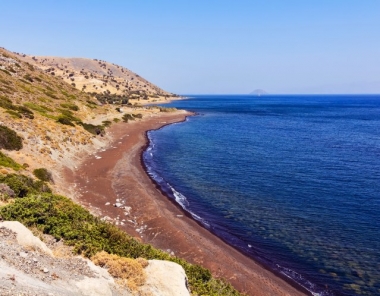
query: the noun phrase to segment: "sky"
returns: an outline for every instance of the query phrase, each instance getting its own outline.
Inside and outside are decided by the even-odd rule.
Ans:
[[[191,0],[144,0],[76,0],[54,1],[44,0],[0,0],[0,46],[12,51],[39,56],[85,57],[104,60],[124,66],[166,90],[178,94],[247,94],[258,88],[272,94],[336,94],[380,93],[380,0],[321,0],[317,1],[295,0],[249,0]]]

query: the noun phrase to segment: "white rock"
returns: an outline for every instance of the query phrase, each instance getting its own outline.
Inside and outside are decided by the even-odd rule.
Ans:
[[[156,296],[186,296],[190,295],[190,294],[187,288],[187,278],[184,269],[179,265],[173,262],[157,260],[149,260],[149,264],[145,270],[147,275],[147,279],[144,285],[141,290],[148,292]]]
[[[3,221],[5,222],[0,222],[0,227],[4,227],[9,229],[16,233],[17,235],[17,240],[19,244],[25,247],[29,247],[33,249],[38,249],[52,256],[52,251],[38,238],[34,236],[32,232],[19,222],[15,221]]]
[[[114,207],[122,208],[123,209],[124,208],[123,204],[117,202],[117,203],[114,204]]]
[[[28,254],[24,252],[20,252],[19,255],[21,257],[25,258],[29,255]]]

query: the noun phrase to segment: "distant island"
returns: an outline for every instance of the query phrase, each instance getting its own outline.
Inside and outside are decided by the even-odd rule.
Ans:
[[[249,94],[253,95],[257,95],[258,96],[268,94],[265,90],[261,89],[256,89]]]

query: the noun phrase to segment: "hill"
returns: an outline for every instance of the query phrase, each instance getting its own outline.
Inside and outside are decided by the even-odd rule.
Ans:
[[[116,95],[135,102],[140,100],[157,101],[164,101],[175,95],[166,91],[151,83],[137,74],[124,67],[101,60],[96,59],[78,58],[47,57],[39,56],[33,56],[22,54],[18,54],[21,59],[39,68],[49,75],[55,76],[70,84],[77,89],[88,93],[97,94],[97,98],[105,97],[108,95]]]
[[[253,95],[257,95],[258,96],[268,94],[265,90],[261,89],[257,89],[253,91],[249,94]]]

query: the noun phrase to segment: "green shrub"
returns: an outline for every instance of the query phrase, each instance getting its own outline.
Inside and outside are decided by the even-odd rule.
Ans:
[[[124,114],[122,118],[124,122],[128,122],[130,120],[135,120],[135,119],[132,114]]]
[[[47,192],[51,192],[51,189],[47,186],[45,182],[41,181],[34,181],[33,179],[23,175],[13,174],[9,174],[7,175],[0,175],[0,182],[8,185],[14,192],[17,197],[25,197],[29,194],[34,193]]]
[[[78,111],[79,109],[79,107],[77,105],[73,104],[66,103],[62,103],[61,105],[60,103],[61,107],[69,109],[73,111]]]
[[[182,259],[170,255],[149,245],[140,243],[115,226],[105,222],[91,215],[89,211],[74,203],[70,199],[60,196],[46,193],[44,194],[31,194],[27,197],[22,199],[16,199],[15,202],[4,207],[0,208],[0,214],[3,219],[11,221],[16,220],[29,227],[36,227],[45,233],[52,235],[57,239],[63,239],[65,244],[73,246],[76,252],[85,256],[90,257],[103,250],[110,254],[115,254],[123,257],[168,260],[175,262],[183,266],[188,277],[190,287],[193,295],[240,295],[237,291],[223,281],[212,278],[210,271],[200,266],[191,264]]]
[[[57,120],[57,122],[62,124],[64,125],[75,126],[74,123],[71,122],[70,118],[68,118],[65,116],[60,116]]]
[[[24,117],[32,119],[34,118],[34,116],[33,112],[26,107],[25,106],[13,105],[12,101],[6,97],[4,96],[0,96],[0,107],[13,112],[7,112],[10,114],[14,116],[19,118]]]
[[[33,82],[34,81],[31,75],[30,74],[26,74],[25,76],[24,74],[24,79],[30,82]]]
[[[45,95],[49,96],[50,98],[58,100],[60,98],[52,91],[48,90],[44,90]]]
[[[79,118],[75,117],[73,113],[69,110],[65,109],[59,109],[59,110],[62,114],[62,116],[68,118],[70,121],[81,122],[81,120]]]
[[[92,134],[97,135],[105,135],[104,126],[95,125],[81,122],[78,123],[86,130]]]
[[[4,96],[0,96],[0,106],[1,108],[11,110],[15,108],[11,100],[8,98]]]
[[[10,114],[13,118],[17,118],[21,119],[22,117],[22,115],[15,111],[11,110],[7,110],[6,113]]]
[[[16,162],[11,158],[7,156],[0,151],[0,166],[7,167],[11,168],[17,171],[23,168],[21,165]]]
[[[28,102],[23,105],[25,106],[35,111],[36,111],[41,114],[44,115],[48,112],[53,112],[53,110],[43,105],[38,105],[34,103]]]
[[[12,130],[5,126],[0,125],[0,148],[8,150],[19,150],[23,148],[22,139],[20,136],[18,136],[16,132]]]
[[[18,113],[22,115],[22,116],[30,119],[34,119],[34,115],[32,111],[26,107],[24,106],[16,106]]]
[[[173,108],[164,107],[158,106],[158,107],[161,113],[162,112],[173,112],[177,110],[177,109],[173,107]]]
[[[47,182],[53,182],[52,174],[45,168],[38,168],[33,171],[34,176],[36,176],[39,180]]]
[[[111,126],[112,122],[107,120],[106,120],[102,122],[102,126],[107,127]]]

